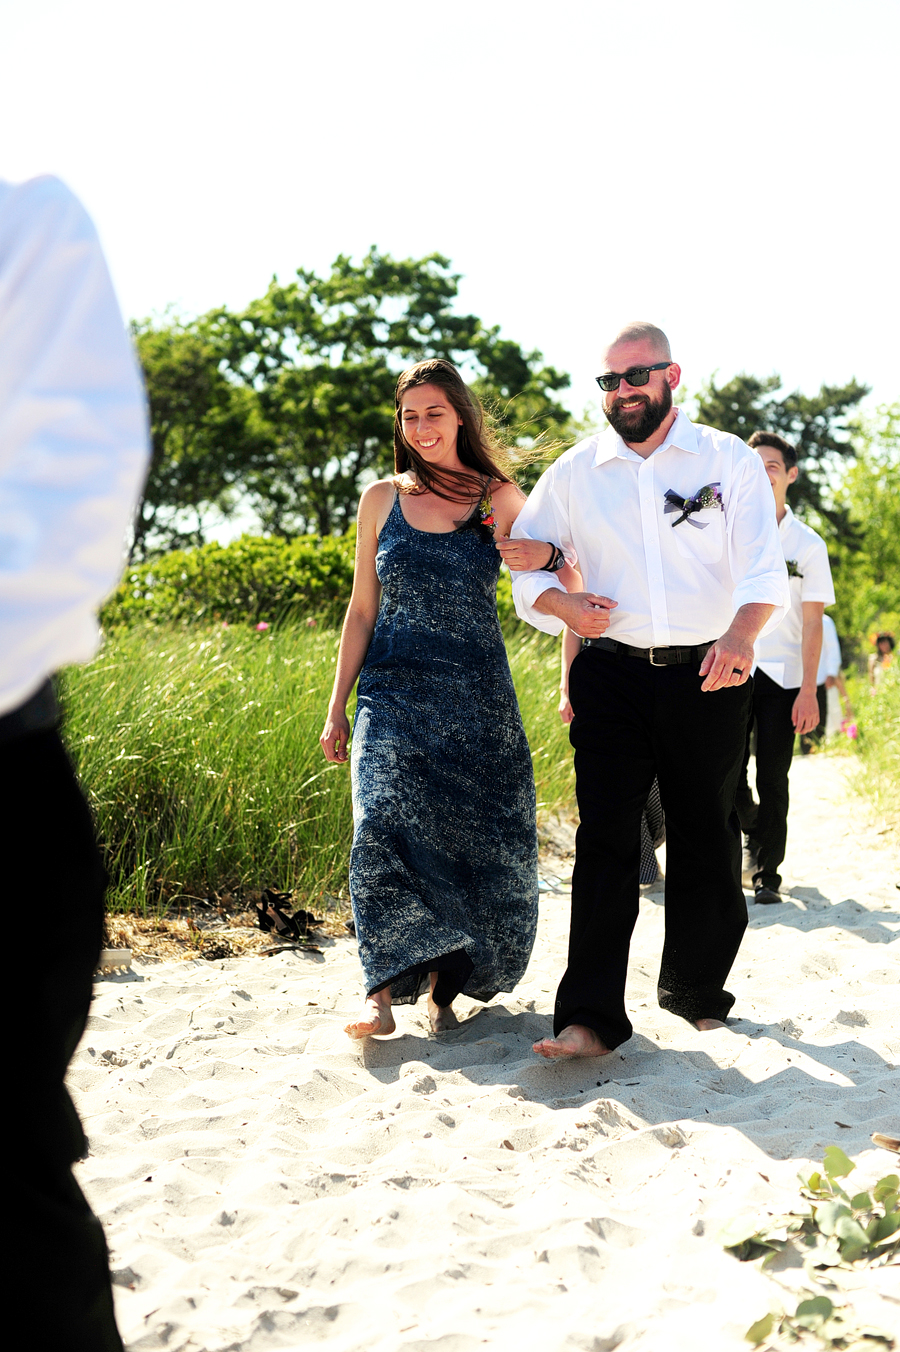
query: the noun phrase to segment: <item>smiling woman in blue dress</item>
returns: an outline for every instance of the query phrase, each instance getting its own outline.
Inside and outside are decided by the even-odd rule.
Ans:
[[[391,1003],[413,1003],[427,990],[430,1025],[436,1033],[456,1025],[451,1002],[460,992],[483,1001],[518,984],[529,959],[537,920],[537,852],[533,772],[496,612],[496,585],[502,553],[512,568],[535,568],[559,561],[550,543],[507,540],[525,497],[507,472],[508,458],[487,431],[481,407],[454,367],[441,359],[416,364],[399,378],[395,404],[395,476],[368,486],[360,501],[353,591],[342,632],[333,691],[320,743],[329,761],[346,762],[350,730],[345,706],[359,678],[352,748],[354,835],[350,867],[350,889],[366,991],[364,1011],[344,1029],[354,1039],[395,1031]]]

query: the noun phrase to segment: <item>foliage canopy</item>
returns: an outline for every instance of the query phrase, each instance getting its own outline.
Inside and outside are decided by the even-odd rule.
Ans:
[[[842,386],[822,385],[817,395],[805,396],[798,391],[782,394],[782,380],[777,373],[763,379],[743,373],[718,386],[714,375],[695,395],[697,420],[747,440],[755,430],[778,433],[797,447],[801,473],[787,493],[791,507],[805,515],[804,509],[813,509],[830,524],[831,532],[852,543],[855,533],[845,508],[834,503],[831,489],[835,473],[845,458],[852,455],[852,414],[869,390],[854,379]]]
[[[150,480],[136,535],[137,557],[156,549],[203,542],[203,516],[214,508],[227,513],[239,494],[252,505],[265,530],[280,535],[341,533],[352,521],[361,490],[370,479],[392,471],[393,390],[400,370],[416,361],[441,356],[460,366],[511,442],[529,446],[542,439],[553,443],[567,432],[571,416],[556,397],[570,379],[474,316],[453,313],[459,279],[443,255],[398,261],[372,248],[359,264],[340,254],[327,277],[300,268],[296,280],[284,285],[274,279],[264,295],[239,312],[221,308],[189,323],[168,319],[135,327],[149,393],[154,450]]]

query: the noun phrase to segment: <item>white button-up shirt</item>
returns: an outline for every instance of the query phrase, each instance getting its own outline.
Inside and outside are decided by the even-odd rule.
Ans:
[[[0,182],[0,714],[16,709],[64,664],[89,660],[100,641],[95,609],[114,586],[124,564],[123,543],[146,469],[148,444],[142,385],[96,233],[81,204],[59,180],[46,176],[18,186]]]
[[[825,682],[827,677],[835,677],[840,673],[842,665],[842,656],[839,639],[834,621],[829,615],[825,614],[823,618],[823,640],[817,676],[817,685],[821,685]]]
[[[664,443],[643,460],[611,428],[585,439],[562,455],[541,477],[513,527],[512,535],[555,542],[580,570],[587,590],[617,600],[606,636],[635,646],[694,645],[719,638],[728,628],[737,609],[747,603],[769,603],[775,608],[763,632],[774,629],[790,605],[790,591],[778,534],[772,490],[759,456],[733,435],[692,423],[680,409]],[[556,575],[538,571],[512,573],[516,613],[539,629],[557,635],[564,622],[535,609],[534,601],[550,587],[565,590]],[[681,511],[666,512],[668,489],[687,499],[712,483],[720,486],[721,507],[707,507],[676,525]]]
[[[788,570],[791,595],[791,606],[783,622],[775,632],[760,637],[755,646],[756,664],[767,676],[785,689],[800,688],[803,676],[802,651],[802,602],[822,602],[826,605],[833,604],[835,599],[826,544],[817,533],[798,519],[787,506],[778,528],[780,544],[785,560],[791,562]]]

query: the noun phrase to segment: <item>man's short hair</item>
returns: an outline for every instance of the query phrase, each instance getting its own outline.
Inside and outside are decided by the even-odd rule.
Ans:
[[[649,341],[660,359],[671,360],[671,351],[669,341],[665,333],[658,327],[650,322],[642,321],[634,321],[625,325],[608,346],[612,347],[624,342]]]
[[[756,431],[750,437],[747,444],[752,448],[768,447],[779,450],[786,470],[790,470],[798,465],[798,451],[794,445],[778,434],[761,431]]]

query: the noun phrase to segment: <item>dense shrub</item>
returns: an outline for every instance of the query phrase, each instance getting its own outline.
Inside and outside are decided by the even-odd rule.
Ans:
[[[349,599],[353,576],[354,535],[340,537],[303,537],[289,541],[281,538],[244,536],[228,545],[208,544],[192,550],[175,550],[148,563],[128,568],[118,589],[107,602],[100,616],[105,629],[142,622],[191,624],[199,622],[251,623],[314,616],[333,623],[339,619]]]
[[[289,541],[281,538],[245,536],[228,545],[208,544],[195,549],[173,551],[147,563],[128,567],[121,583],[104,607],[100,618],[106,630],[137,623],[186,624],[221,622],[248,624],[314,617],[330,624],[339,623],[350,596],[354,565],[355,529],[340,537],[303,537]],[[514,616],[509,574],[504,569],[498,588],[498,610],[502,622]]]

